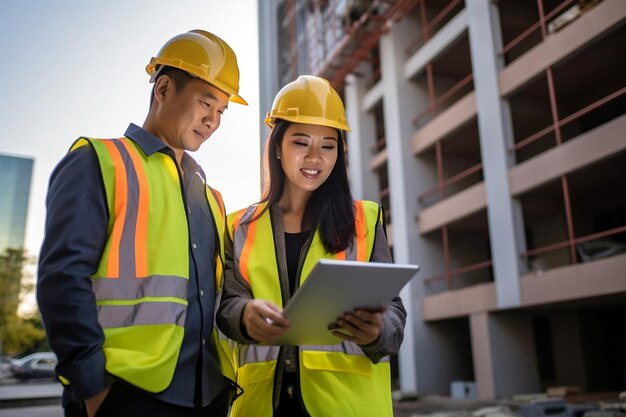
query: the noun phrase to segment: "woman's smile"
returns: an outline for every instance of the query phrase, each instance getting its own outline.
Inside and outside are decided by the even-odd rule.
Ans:
[[[306,178],[311,179],[317,179],[319,175],[321,172],[321,170],[311,169],[306,169],[306,168],[300,170]]]

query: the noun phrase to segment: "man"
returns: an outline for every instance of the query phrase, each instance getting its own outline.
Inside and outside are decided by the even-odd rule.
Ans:
[[[208,31],[195,30],[171,38],[146,68],[154,84],[149,111],[142,127],[131,124],[122,139],[106,140],[80,138],[52,173],[47,200],[46,234],[40,255],[37,297],[50,344],[58,357],[57,376],[65,386],[63,400],[66,416],[221,416],[225,416],[234,395],[234,357],[225,340],[219,338],[214,327],[214,307],[222,284],[224,209],[220,194],[206,185],[203,171],[186,151],[196,151],[218,127],[229,101],[247,105],[239,93],[239,71],[235,54],[223,40]]]

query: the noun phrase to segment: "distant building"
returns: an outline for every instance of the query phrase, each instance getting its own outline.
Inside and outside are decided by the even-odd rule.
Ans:
[[[29,158],[5,155],[0,154],[0,253],[4,253],[5,249],[10,248],[20,249],[24,247],[25,232],[33,167],[33,159]]]
[[[475,381],[478,398],[488,399],[541,391],[552,385],[577,386],[586,391],[620,391],[625,389],[626,354],[626,197],[626,0],[542,0],[536,1],[494,0],[264,0],[259,2],[261,112],[263,117],[279,87],[305,73],[326,77],[343,95],[352,132],[348,136],[349,171],[354,197],[382,201],[387,211],[388,234],[396,262],[421,264],[423,270],[402,295],[410,315],[398,369],[398,385],[405,392],[449,394],[452,381]]]

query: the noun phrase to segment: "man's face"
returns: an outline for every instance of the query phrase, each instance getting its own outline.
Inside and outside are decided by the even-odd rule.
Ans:
[[[170,80],[171,85],[164,93],[159,114],[160,137],[167,142],[170,147],[179,152],[186,151],[196,151],[213,133],[219,127],[222,115],[228,106],[229,95],[209,83],[193,78],[181,89]]]

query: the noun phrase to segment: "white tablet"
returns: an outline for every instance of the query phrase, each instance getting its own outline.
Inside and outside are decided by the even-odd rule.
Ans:
[[[274,345],[324,345],[341,343],[341,339],[333,335],[327,327],[340,316],[357,308],[375,309],[387,304],[395,297],[411,278],[415,277],[420,267],[416,265],[349,261],[320,260],[312,270],[309,276],[286,305],[282,314],[290,320],[291,326]]]

